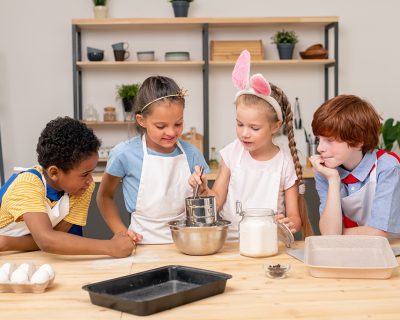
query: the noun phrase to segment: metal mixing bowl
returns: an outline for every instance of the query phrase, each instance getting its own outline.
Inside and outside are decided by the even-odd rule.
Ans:
[[[214,226],[192,226],[188,224],[186,220],[175,220],[169,222],[169,224],[173,240],[177,248],[183,253],[190,255],[209,255],[218,252],[223,246],[227,236],[228,227],[231,223],[230,221],[222,220],[217,221]]]

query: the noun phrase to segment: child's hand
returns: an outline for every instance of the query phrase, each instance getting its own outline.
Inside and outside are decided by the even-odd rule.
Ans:
[[[114,257],[119,258],[127,257],[131,255],[133,250],[136,248],[136,244],[128,234],[124,234],[118,233],[120,234],[115,234],[113,238],[111,240],[111,251],[110,255]]]
[[[294,223],[290,220],[291,219],[282,214],[277,214],[276,217],[276,221],[282,224],[285,224],[289,229],[292,233],[293,234],[297,232],[297,231],[294,227]]]
[[[114,234],[114,236],[117,235],[128,235],[136,244],[136,242],[140,242],[143,238],[143,236],[142,235],[131,230],[123,230],[125,231],[121,231]]]
[[[314,170],[323,175],[327,180],[334,179],[339,179],[339,174],[336,168],[329,168],[324,165],[324,161],[321,157],[320,155],[314,155],[309,158]]]
[[[200,185],[199,188],[199,194],[203,194],[207,192],[208,188],[208,184],[206,176],[204,174],[200,176],[201,169],[200,166],[195,166],[195,172],[190,176],[188,181],[190,186],[195,189],[196,185]]]
[[[135,242],[140,242],[143,238],[143,236],[142,235],[131,230],[128,230],[127,233],[128,236],[132,238],[131,239]]]

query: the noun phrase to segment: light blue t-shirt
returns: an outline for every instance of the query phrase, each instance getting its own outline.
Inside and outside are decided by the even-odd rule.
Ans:
[[[400,164],[396,157],[385,153],[378,159],[376,168],[377,180],[375,194],[370,214],[367,220],[367,225],[374,228],[382,230],[387,232],[400,234]],[[376,154],[376,150],[365,154],[358,166],[350,172],[340,166],[337,169],[342,180],[350,173],[360,181],[349,185],[342,184],[341,193],[341,197],[345,197],[354,193],[361,189],[370,179],[370,172],[377,158]],[[320,206],[319,210],[321,215],[325,206],[328,192],[328,181],[320,173],[315,174],[316,187],[320,200]]]
[[[136,203],[142,170],[142,163],[144,158],[142,141],[140,135],[129,140],[120,143],[111,150],[107,164],[106,171],[108,174],[122,178],[122,183],[125,205],[128,212],[134,212],[136,209]],[[204,172],[209,173],[209,168],[202,154],[191,144],[183,140],[179,140],[180,143],[185,152],[191,173],[194,172],[195,165],[204,166]],[[177,147],[172,153],[165,154],[156,152],[148,148],[148,154],[166,157],[173,157],[182,154],[181,150]]]

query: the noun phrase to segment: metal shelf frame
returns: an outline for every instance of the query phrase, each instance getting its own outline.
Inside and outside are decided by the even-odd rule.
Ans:
[[[203,97],[203,133],[204,139],[203,144],[204,156],[207,161],[209,160],[209,151],[210,147],[209,142],[209,72],[210,65],[209,48],[209,28],[215,25],[208,23],[201,23],[202,39],[202,54],[204,63],[202,67]],[[329,33],[333,29],[334,62],[324,64],[324,97],[327,101],[330,96],[330,78],[333,78],[333,96],[338,95],[339,79],[339,22],[330,22],[324,26],[324,40],[325,48],[329,51],[331,41]],[[72,29],[73,71],[73,87],[74,117],[77,119],[82,119],[82,68],[76,63],[82,60],[82,56],[81,29],[79,25],[73,24]],[[329,69],[333,69],[333,76],[329,75]]]

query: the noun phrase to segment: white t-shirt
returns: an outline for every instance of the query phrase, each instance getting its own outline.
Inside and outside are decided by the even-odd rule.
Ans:
[[[294,185],[297,179],[294,164],[289,150],[280,147],[280,152],[271,159],[266,161],[260,161],[253,159],[248,151],[244,150],[243,146],[239,139],[235,139],[234,141],[223,148],[220,152],[221,157],[230,171],[236,165],[238,160],[237,158],[243,151],[243,155],[241,164],[245,167],[250,168],[261,168],[280,167],[277,163],[280,157],[277,156],[282,152],[284,161],[282,168],[277,209],[278,207],[278,213],[285,213],[284,196],[284,191],[288,189]]]

